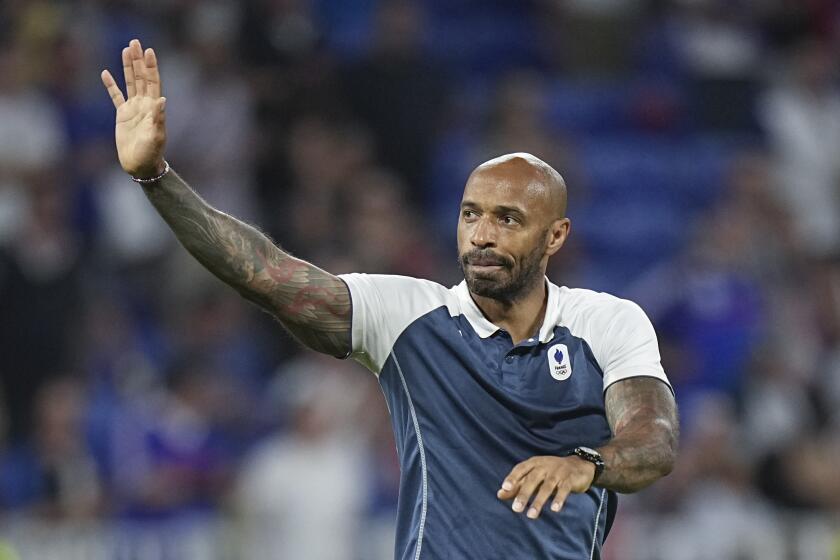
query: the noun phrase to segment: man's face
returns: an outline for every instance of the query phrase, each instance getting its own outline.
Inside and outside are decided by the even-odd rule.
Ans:
[[[513,174],[490,169],[475,172],[467,182],[461,206],[457,233],[460,264],[470,291],[476,295],[508,302],[516,301],[542,282],[547,261],[552,210],[547,202],[543,186]]]

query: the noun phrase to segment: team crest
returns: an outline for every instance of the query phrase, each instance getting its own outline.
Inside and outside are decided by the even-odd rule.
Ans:
[[[556,380],[563,381],[569,378],[572,372],[570,358],[568,349],[565,344],[556,344],[549,348],[547,358],[551,376]]]

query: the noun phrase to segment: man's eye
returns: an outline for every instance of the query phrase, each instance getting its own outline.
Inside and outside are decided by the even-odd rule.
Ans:
[[[463,217],[468,219],[471,218],[475,217],[475,212],[471,210],[464,210],[463,213]]]
[[[518,220],[512,216],[505,216],[501,219],[505,225],[514,225],[519,224],[519,220]]]

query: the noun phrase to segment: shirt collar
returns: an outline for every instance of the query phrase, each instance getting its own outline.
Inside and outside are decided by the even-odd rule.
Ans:
[[[460,301],[462,312],[477,334],[482,338],[486,338],[501,329],[487,319],[474,301],[464,280],[453,289]],[[560,288],[551,282],[545,277],[548,294],[544,320],[539,332],[539,338],[542,343],[546,343],[553,338],[555,327],[558,323]]]

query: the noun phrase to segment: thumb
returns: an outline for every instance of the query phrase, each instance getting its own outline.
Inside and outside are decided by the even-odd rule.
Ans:
[[[161,124],[165,123],[165,114],[166,98],[162,97],[157,100],[154,113],[154,121]]]

